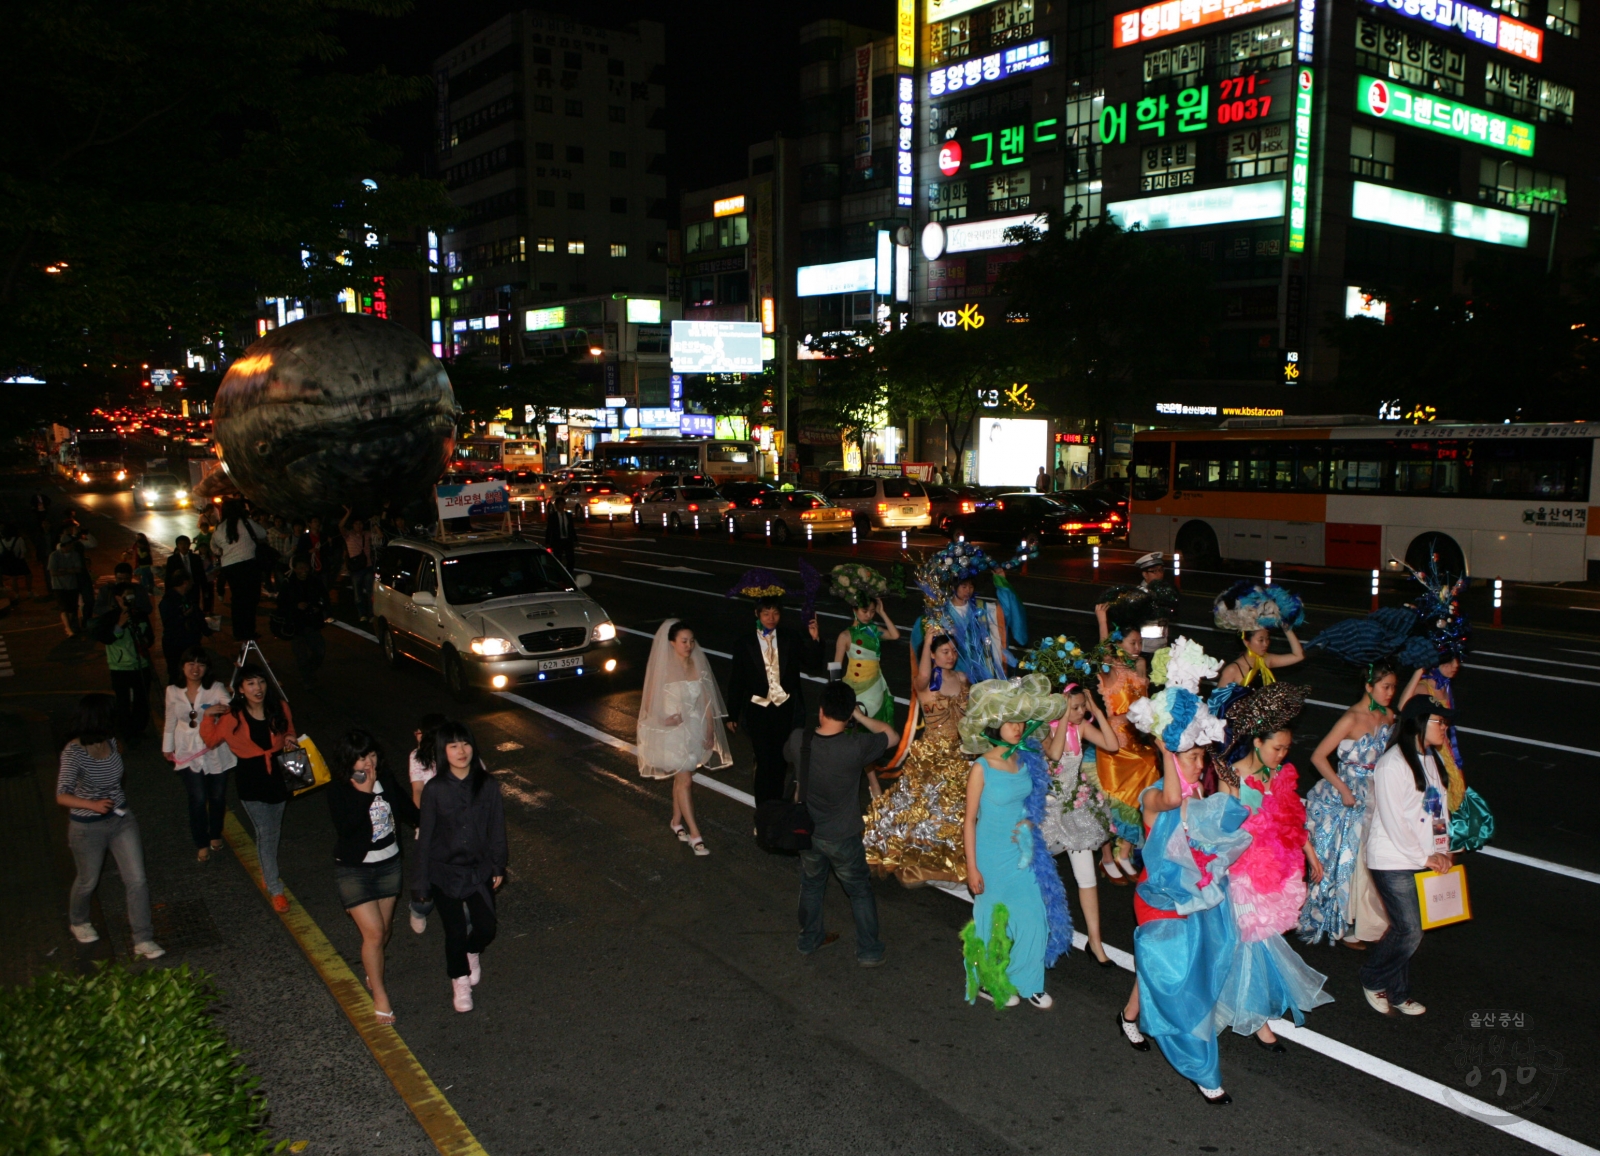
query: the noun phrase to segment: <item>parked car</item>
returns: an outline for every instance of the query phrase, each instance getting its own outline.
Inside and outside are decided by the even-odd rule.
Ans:
[[[551,475],[527,469],[507,470],[506,477],[510,497],[514,499],[544,499],[552,495],[557,487],[556,479]]]
[[[584,591],[592,581],[588,574],[573,576],[543,546],[517,537],[492,536],[475,541],[451,542],[398,538],[380,551],[373,593],[375,630],[386,661],[397,669],[408,658],[440,671],[450,692],[463,701],[477,688],[500,690],[558,679],[614,672],[618,663],[611,653],[618,633],[605,611]]]
[[[1084,495],[1095,497],[1108,502],[1115,511],[1120,514],[1125,526],[1129,518],[1127,478],[1105,478],[1093,483],[1081,490],[1071,492],[1073,496]]]
[[[670,485],[663,487],[654,487],[641,493],[636,504],[640,514],[641,524],[651,526],[660,525],[673,531],[690,529],[698,523],[703,529],[717,529],[733,505],[713,487]]]
[[[979,541],[1000,542],[1015,547],[1025,540],[1032,545],[1044,544],[1093,545],[1110,536],[1116,525],[1107,518],[1095,519],[1067,494],[1044,495],[1030,492],[1009,492],[973,502],[973,511],[953,515],[946,531],[950,536]]]
[[[167,473],[149,473],[135,476],[132,486],[133,503],[136,510],[143,510],[163,508],[181,509],[190,506],[188,489],[175,474]]]
[[[909,478],[856,477],[834,480],[822,492],[831,501],[852,511],[857,525],[862,529],[923,529],[932,522],[927,491],[922,482]]]
[[[977,502],[985,500],[991,495],[989,491],[976,486],[947,486],[931,485],[926,487],[929,501],[931,525],[941,532],[947,532],[950,519],[959,514],[973,512]]]
[[[617,516],[632,518],[632,497],[609,482],[591,481],[570,481],[558,491],[556,500],[564,505],[570,512],[582,516],[586,508],[591,518]]]
[[[813,536],[831,533],[849,533],[854,523],[854,512],[835,505],[822,495],[813,491],[796,490],[787,492],[774,491],[753,496],[748,503],[740,502],[731,512],[735,525],[735,533],[765,536],[770,522],[772,542],[780,545],[792,540],[805,540],[808,526]]]
[[[1128,533],[1128,524],[1125,512],[1126,502],[1120,510],[1114,500],[1103,495],[1084,491],[1051,493],[1052,498],[1069,500],[1084,510],[1091,521],[1110,521],[1113,527],[1110,532],[1113,537],[1126,538]]]
[[[745,509],[760,505],[770,495],[774,495],[780,492],[775,484],[765,481],[737,481],[725,483],[717,488],[720,495],[738,509]]]

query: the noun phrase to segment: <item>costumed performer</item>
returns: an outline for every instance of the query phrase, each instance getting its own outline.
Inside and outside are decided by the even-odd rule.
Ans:
[[[1138,800],[1143,791],[1160,779],[1159,751],[1126,720],[1131,705],[1149,694],[1148,664],[1142,653],[1142,637],[1136,627],[1119,632],[1108,620],[1106,603],[1096,606],[1102,641],[1088,656],[1108,718],[1118,737],[1118,749],[1096,758],[1096,773],[1111,810],[1114,838],[1102,846],[1100,870],[1114,885],[1129,886],[1137,872],[1131,861],[1133,849],[1143,844],[1143,835]]]
[[[1151,733],[1163,755],[1164,773],[1161,783],[1145,789],[1139,801],[1146,832],[1142,869],[1135,895],[1135,985],[1116,1022],[1120,1033],[1135,1050],[1148,1051],[1153,1037],[1172,1066],[1213,1106],[1232,1103],[1222,1085],[1215,1013],[1240,940],[1227,900],[1228,867],[1248,846],[1251,836],[1241,828],[1248,814],[1238,800],[1224,793],[1207,794],[1204,784],[1209,745],[1222,740],[1225,727],[1194,690],[1174,684],[1135,705],[1137,725]],[[1196,647],[1195,661],[1179,665],[1204,671],[1203,652]],[[1219,664],[1207,659],[1213,675]]]
[[[1024,999],[1042,1011],[1054,1004],[1044,987],[1044,972],[1071,948],[1072,928],[1061,880],[1040,830],[1050,778],[1038,731],[1065,712],[1065,703],[1041,674],[1016,679],[987,681],[974,686],[967,713],[959,725],[965,751],[978,756],[969,773],[965,817],[967,884],[974,898],[973,920],[961,932],[968,1003],[981,996],[999,1007],[1013,1006]]]
[[[1308,868],[1313,883],[1324,874],[1306,830],[1305,810],[1297,791],[1296,769],[1285,761],[1293,739],[1292,726],[1302,707],[1310,687],[1279,683],[1234,694],[1226,708],[1229,737],[1215,766],[1219,789],[1239,799],[1250,815],[1242,826],[1252,840],[1229,869],[1229,904],[1239,935],[1239,945],[1217,1005],[1215,1024],[1255,1038],[1261,1047],[1279,1054],[1287,1051],[1267,1022],[1288,1012],[1296,1025],[1304,1024],[1303,1012],[1333,1001],[1323,989],[1328,978],[1307,966],[1284,940],[1283,933],[1297,926],[1307,892],[1303,871]]]
[[[923,594],[926,608],[923,618],[914,626],[912,640],[913,654],[919,652],[924,632],[948,634],[956,643],[959,652],[958,667],[973,686],[985,680],[1006,678],[1007,667],[1016,663],[1007,653],[1009,642],[1027,643],[1026,621],[1020,602],[1005,576],[1005,571],[1024,562],[1030,555],[1024,551],[1006,563],[993,561],[978,546],[959,540],[931,555],[915,569],[915,583]],[[997,597],[993,602],[975,598],[977,576],[992,573]]]
[[[693,772],[702,767],[717,771],[733,765],[723,723],[728,714],[707,659],[689,625],[669,617],[655,633],[637,716],[638,765],[641,777],[673,780],[672,833],[698,856],[709,855],[696,824],[691,797]]]
[[[838,669],[842,671],[841,680],[855,692],[859,708],[869,717],[892,724],[894,713],[894,698],[881,670],[883,640],[898,641],[900,633],[883,606],[882,597],[888,590],[887,580],[874,569],[858,563],[847,563],[834,568],[829,575],[831,591],[853,608],[853,623],[838,635],[830,676]],[[872,620],[881,619],[882,626]]]
[[[1446,778],[1452,852],[1477,851],[1493,837],[1496,822],[1483,797],[1465,782],[1456,726],[1454,722],[1455,700],[1453,681],[1464,665],[1460,653],[1450,653],[1431,668],[1414,672],[1401,703],[1421,694],[1451,711],[1451,721],[1446,724],[1447,742],[1440,747],[1439,756]]]
[[[1275,681],[1274,671],[1303,661],[1306,654],[1293,628],[1304,624],[1302,600],[1280,585],[1263,586],[1250,580],[1240,580],[1219,595],[1214,603],[1214,622],[1219,629],[1238,631],[1245,647],[1244,652],[1222,668],[1219,684],[1269,685]],[[1281,628],[1290,647],[1290,654],[1270,654],[1271,629],[1275,627]]]
[[[902,763],[900,777],[891,789],[873,800],[865,820],[864,842],[869,866],[891,873],[908,886],[931,880],[965,881],[966,865],[963,831],[969,759],[962,751],[958,725],[968,706],[969,683],[958,667],[958,652],[954,640],[945,635],[924,636],[913,682],[913,705],[908,734],[919,714],[926,722]]]
[[[1067,853],[1079,894],[1089,949],[1102,968],[1116,965],[1105,953],[1101,936],[1094,852],[1110,841],[1112,829],[1110,805],[1101,788],[1096,767],[1096,748],[1113,754],[1120,749],[1119,737],[1084,684],[1093,668],[1083,650],[1065,635],[1045,639],[1023,656],[1018,665],[1023,672],[1045,674],[1067,702],[1066,714],[1051,724],[1054,738],[1045,747],[1052,779],[1041,828],[1050,854]]]
[[[1321,741],[1310,758],[1322,777],[1306,795],[1307,825],[1316,854],[1323,867],[1323,876],[1311,886],[1297,926],[1300,940],[1311,945],[1323,939],[1362,951],[1366,945],[1355,937],[1355,907],[1352,901],[1352,885],[1361,864],[1361,849],[1368,822],[1373,767],[1388,743],[1393,723],[1392,709],[1398,683],[1396,671],[1386,659],[1366,665],[1363,698],[1348,708]],[[1330,755],[1337,757],[1337,771],[1330,762]]]
[[[1181,598],[1175,587],[1164,581],[1165,561],[1161,552],[1153,552],[1140,558],[1135,564],[1141,572],[1141,582],[1138,586],[1118,585],[1107,588],[1098,599],[1096,609],[1102,640],[1113,635],[1140,635],[1146,652],[1159,648],[1166,640],[1168,622],[1178,614]]]

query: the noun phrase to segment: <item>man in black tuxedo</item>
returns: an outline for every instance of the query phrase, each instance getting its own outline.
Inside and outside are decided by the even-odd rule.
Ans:
[[[545,545],[570,572],[575,569],[576,520],[561,499],[551,502],[547,508]]]
[[[815,617],[807,625],[807,636],[780,629],[781,601],[777,596],[757,599],[755,628],[734,643],[732,654],[732,670],[727,690],[728,730],[733,733],[742,722],[754,748],[756,763],[753,791],[756,803],[781,798],[786,769],[783,747],[796,725],[797,709],[803,702],[800,681],[801,662],[819,667],[824,653]]]

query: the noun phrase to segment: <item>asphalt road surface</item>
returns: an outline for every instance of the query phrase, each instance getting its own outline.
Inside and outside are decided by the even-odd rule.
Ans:
[[[754,847],[745,803],[697,786],[696,807],[711,856],[698,860],[668,832],[669,785],[640,779],[627,750],[651,635],[665,616],[688,620],[723,678],[732,641],[753,625],[749,608],[722,595],[748,564],[792,574],[802,550],[592,525],[577,554],[595,596],[623,632],[618,672],[523,690],[526,702],[489,694],[457,707],[435,674],[414,663],[392,672],[358,629],[329,627],[327,663],[314,693],[300,686],[285,644],[265,641],[303,729],[327,743],[345,724],[371,727],[402,765],[414,719],[436,709],[467,719],[507,792],[512,864],[474,1013],[451,1011],[437,920],[418,938],[400,920],[390,952],[390,988],[404,1038],[489,1153],[930,1153],[1053,1152],[1418,1153],[1587,1152],[1600,1143],[1594,960],[1600,853],[1595,785],[1600,767],[1600,617],[1591,591],[1533,592],[1518,606],[1525,630],[1479,630],[1457,693],[1465,773],[1497,817],[1492,853],[1467,856],[1474,920],[1429,933],[1413,966],[1413,992],[1429,1009],[1421,1019],[1381,1018],[1365,1005],[1355,976],[1362,957],[1343,948],[1293,946],[1328,979],[1335,1003],[1315,1011],[1286,1056],[1230,1034],[1221,1043],[1229,1108],[1208,1107],[1156,1052],[1132,1052],[1112,1022],[1133,978],[1076,950],[1047,975],[1053,1011],[965,1005],[958,937],[969,904],[945,890],[876,883],[888,965],[872,972],[855,967],[847,903],[832,889],[826,916],[842,943],[807,959],[796,952],[797,867]],[[1016,580],[1033,631],[1091,640],[1096,589],[1132,577],[1126,552],[1107,549],[1098,576],[1084,554],[1038,561]],[[301,799],[285,820],[283,877],[357,969],[359,941],[336,901],[325,807]],[[1292,758],[1311,784],[1310,747],[1361,689],[1352,669],[1317,657],[1283,674],[1313,687]],[[1308,636],[1340,614],[1366,609],[1362,576],[1279,572],[1313,607]],[[193,527],[192,514],[133,513],[126,494],[74,499],[162,546]],[[1236,640],[1210,628],[1209,598],[1230,576],[1188,574],[1181,628],[1219,656],[1232,657]],[[1131,891],[1101,886],[1107,946],[1132,948]],[[278,1112],[305,1136],[323,1127],[316,1096],[298,1096]],[[908,695],[909,665],[904,641],[887,646],[885,669],[896,695]],[[750,748],[735,737],[736,767],[715,777],[741,792],[750,790]],[[821,622],[829,648],[848,611],[824,598]],[[880,536],[856,556],[887,566],[899,543]],[[1521,1027],[1472,1027],[1471,1015],[1490,1011],[1521,1016]],[[851,557],[850,546],[817,546],[810,558],[820,570]],[[894,620],[908,626],[917,606],[891,600]],[[291,1062],[257,1040],[267,1070]],[[245,940],[235,967],[242,978],[252,967]],[[1401,583],[1386,579],[1386,602],[1398,602]],[[1519,1118],[1548,1131],[1496,1127]]]

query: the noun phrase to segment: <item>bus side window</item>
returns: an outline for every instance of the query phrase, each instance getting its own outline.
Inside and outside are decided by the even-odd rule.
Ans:
[[[1169,463],[1173,444],[1169,441],[1140,442],[1136,440],[1130,469],[1131,477],[1131,498],[1142,501],[1158,500],[1166,497],[1169,491]]]

